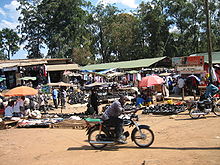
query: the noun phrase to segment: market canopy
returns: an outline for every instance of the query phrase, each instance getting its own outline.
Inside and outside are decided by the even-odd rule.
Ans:
[[[87,87],[98,87],[102,86],[107,85],[107,83],[96,82],[92,83],[84,86]]]
[[[58,86],[61,87],[59,86],[72,87],[76,87],[76,85],[68,83],[62,82],[59,82],[55,83],[49,83],[46,85],[51,86]]]
[[[107,74],[107,77],[110,78],[124,75],[126,74],[122,72],[114,72],[112,73]]]
[[[132,71],[128,71],[125,73],[132,74],[136,74],[140,72],[136,70],[130,70]]]
[[[36,77],[25,77],[18,79],[21,80],[27,80],[25,81],[30,80],[31,80],[35,81],[36,79]]]
[[[163,73],[159,74],[159,76],[168,76],[172,74],[170,73]]]
[[[83,76],[81,74],[72,72],[70,71],[64,71],[63,75],[72,77],[76,77]]]
[[[102,70],[114,68],[128,69],[129,68],[137,68],[148,67],[166,58],[167,57],[159,57],[157,58],[151,58],[135,60],[127,61],[116,62],[108,63],[97,64],[89,65],[85,66],[80,69],[84,70]]]

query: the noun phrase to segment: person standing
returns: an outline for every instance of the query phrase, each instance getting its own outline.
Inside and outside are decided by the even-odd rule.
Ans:
[[[61,93],[61,109],[64,109],[65,108],[66,98],[67,94],[65,90],[65,89],[62,88],[61,91],[60,95]]]
[[[39,94],[39,107],[40,111],[46,112],[45,105],[45,97],[43,93],[41,91]]]
[[[58,92],[56,88],[53,88],[52,93],[53,102],[56,109],[58,108],[58,102],[57,104],[58,98]]]
[[[90,101],[93,108],[96,114],[98,114],[98,106],[99,104],[98,99],[98,95],[95,89],[92,89],[92,92],[90,97]]]
[[[179,89],[179,93],[182,93],[185,85],[185,80],[181,77],[180,76],[177,82],[177,85]]]

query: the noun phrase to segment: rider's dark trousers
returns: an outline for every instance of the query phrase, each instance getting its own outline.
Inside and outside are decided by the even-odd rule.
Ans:
[[[53,99],[54,104],[55,108],[58,108],[57,99]]]
[[[123,120],[116,117],[111,117],[107,120],[106,120],[104,124],[108,125],[109,126],[115,127],[116,139],[119,139],[120,137],[123,133]]]

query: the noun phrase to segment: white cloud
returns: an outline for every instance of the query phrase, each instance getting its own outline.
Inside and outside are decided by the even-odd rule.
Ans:
[[[127,6],[131,8],[135,8],[139,5],[135,3],[135,0],[99,0],[98,3],[107,4],[119,3],[123,5]]]
[[[5,11],[1,8],[0,9],[0,15],[6,16],[4,15],[6,15]]]
[[[14,0],[9,4],[7,4],[3,7],[10,10],[16,10],[17,7],[19,7],[19,2],[18,2],[15,0]]]
[[[16,22],[12,22],[5,20],[1,20],[0,25],[0,29],[7,28],[12,29],[16,29],[16,26],[19,24]]]
[[[19,11],[18,11],[15,9],[19,7],[19,2],[18,2],[15,0],[13,0],[10,4],[6,4],[4,7],[7,11],[7,13],[8,17],[9,17],[14,20],[17,21],[20,14]]]
[[[4,28],[8,28],[15,29],[18,24],[19,24],[18,19],[18,18],[20,15],[19,11],[16,10],[16,9],[19,5],[19,4],[16,0],[12,0],[10,4],[6,4],[2,10],[0,7],[0,15],[1,13],[4,17],[1,18],[0,23],[0,29]]]

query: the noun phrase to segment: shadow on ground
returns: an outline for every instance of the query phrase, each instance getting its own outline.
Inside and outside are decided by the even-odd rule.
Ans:
[[[66,150],[68,151],[83,150],[89,150],[106,151],[118,151],[120,149],[139,149],[156,150],[220,150],[220,147],[152,147],[144,148],[140,148],[136,146],[108,146],[102,149],[94,149],[93,147],[89,146],[85,146],[87,145],[80,147],[70,147]]]

